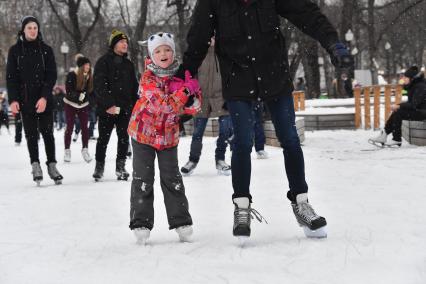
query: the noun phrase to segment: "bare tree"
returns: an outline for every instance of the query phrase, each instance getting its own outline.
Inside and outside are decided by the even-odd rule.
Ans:
[[[99,19],[101,10],[102,4],[104,0],[97,0],[97,5],[93,5],[93,0],[87,0],[87,3],[90,8],[93,18],[91,22],[88,26],[85,32],[83,33],[81,25],[81,18],[83,18],[80,8],[81,8],[82,0],[56,0],[57,4],[58,3],[62,5],[55,5],[53,0],[46,0],[49,4],[54,15],[55,15],[64,31],[70,36],[73,41],[74,45],[77,52],[81,52],[85,45],[95,26]],[[62,13],[64,8],[66,8],[68,17],[64,17]],[[69,19],[65,22],[64,18]],[[86,19],[88,17],[83,17]]]

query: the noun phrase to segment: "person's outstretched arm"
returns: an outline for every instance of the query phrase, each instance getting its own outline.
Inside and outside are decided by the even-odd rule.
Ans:
[[[214,33],[214,24],[216,15],[213,10],[211,0],[198,0],[191,20],[191,25],[187,35],[187,40],[188,46],[183,56],[183,61],[176,76],[182,79],[186,78],[184,72],[187,70],[194,76],[198,73],[198,69],[206,56],[208,49],[210,46],[210,41]]]

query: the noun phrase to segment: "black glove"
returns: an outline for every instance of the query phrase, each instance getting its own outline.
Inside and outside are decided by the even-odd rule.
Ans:
[[[349,52],[345,45],[341,43],[337,43],[332,45],[331,45],[327,50],[330,55],[331,61],[333,65],[337,68],[348,69],[350,69],[354,67],[354,61],[352,56]]]
[[[194,103],[194,95],[189,95],[188,98],[187,103],[186,101],[185,107],[189,107],[193,105]]]

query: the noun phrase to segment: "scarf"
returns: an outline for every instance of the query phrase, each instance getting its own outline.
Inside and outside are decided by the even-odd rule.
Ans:
[[[162,68],[154,64],[153,62],[147,65],[147,69],[153,72],[156,76],[160,77],[164,77],[173,76],[175,75],[179,68],[179,62],[176,60],[174,60],[174,61],[170,66],[166,68]]]

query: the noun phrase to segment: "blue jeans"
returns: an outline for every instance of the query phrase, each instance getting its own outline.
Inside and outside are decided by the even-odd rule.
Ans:
[[[264,150],[264,146],[266,142],[263,125],[263,117],[262,119],[263,113],[263,103],[259,102],[255,102],[254,104],[253,102],[254,125],[254,144],[256,152],[259,151]]]
[[[62,110],[58,110],[56,113],[57,123],[57,127],[58,129],[62,129],[64,127],[65,121],[65,112]]]
[[[272,121],[276,130],[276,135],[280,142],[283,151],[285,167],[291,195],[295,196],[300,193],[305,193],[309,190],[305,180],[304,159],[295,124],[295,116],[293,100],[292,96],[282,96],[265,103],[270,111]],[[230,113],[234,132],[233,147],[233,151],[231,163],[232,169],[232,182],[234,191],[233,198],[242,197],[247,197],[251,200],[250,190],[251,168],[251,158],[250,154],[253,146],[254,130],[253,125],[255,121],[252,109],[255,102],[245,101],[227,101],[228,109]]]
[[[228,115],[224,116],[219,116],[219,135],[216,144],[215,156],[215,160],[224,160],[225,156],[226,148],[228,144],[228,140],[232,135],[232,126],[230,117]],[[201,155],[202,147],[202,141],[205,129],[209,118],[194,118],[194,131],[192,137],[191,147],[189,160],[193,162],[198,163]]]
[[[97,118],[96,109],[92,107],[89,111],[89,138],[94,137],[94,131],[97,120]]]

